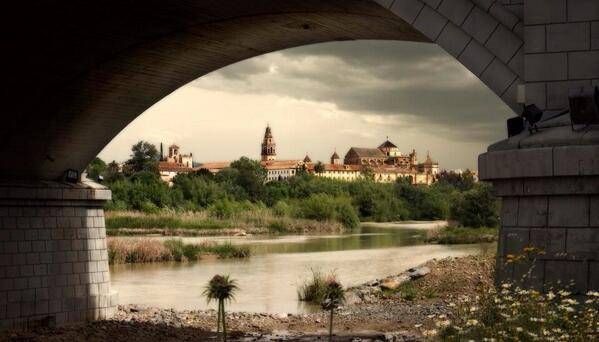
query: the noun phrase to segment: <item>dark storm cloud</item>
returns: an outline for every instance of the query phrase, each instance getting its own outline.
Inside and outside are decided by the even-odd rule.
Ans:
[[[504,133],[497,127],[503,127],[502,121],[512,113],[496,96],[454,59],[434,44],[375,41],[357,41],[353,42],[337,42],[300,47],[258,57],[232,65],[197,81],[195,85],[203,88],[244,93],[274,94],[313,101],[334,103],[339,109],[365,115],[382,115],[395,116],[403,121],[424,129],[430,125],[459,140],[488,142],[500,137]]]

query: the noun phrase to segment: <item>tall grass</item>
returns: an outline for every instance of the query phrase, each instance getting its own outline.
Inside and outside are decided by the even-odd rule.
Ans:
[[[172,233],[178,233],[182,230],[190,231],[228,229],[243,229],[264,228],[273,233],[282,233],[291,232],[295,233],[310,232],[340,232],[345,229],[342,223],[335,221],[322,221],[284,216],[280,216],[271,209],[263,208],[257,208],[238,212],[228,218],[218,218],[208,210],[192,212],[178,212],[171,210],[162,210],[156,214],[150,214],[133,211],[106,211],[106,221],[107,233],[111,235],[132,234],[131,229],[139,230],[139,233],[162,232],[168,235]]]
[[[311,269],[311,278],[307,280],[299,286],[298,291],[298,300],[303,301],[310,302],[316,304],[321,304],[325,297],[327,293],[327,284],[337,278],[335,273],[324,274],[319,270]]]
[[[186,244],[180,239],[173,239],[164,241],[164,242],[147,238],[135,239],[108,238],[108,247],[109,263],[113,264],[132,263],[145,263],[171,261],[189,261],[198,260],[203,255],[212,254],[216,255],[220,258],[246,258],[250,256],[250,249],[246,246],[239,246],[229,243],[219,244],[213,243],[191,244]]]

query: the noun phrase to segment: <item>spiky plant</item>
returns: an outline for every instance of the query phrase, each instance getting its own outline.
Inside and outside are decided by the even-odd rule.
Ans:
[[[218,303],[217,324],[217,333],[219,333],[222,326],[223,337],[223,341],[227,340],[225,316],[225,302],[234,299],[234,295],[238,288],[236,280],[230,279],[229,275],[216,275],[208,282],[202,294],[207,297],[208,303],[215,299]]]
[[[333,318],[335,309],[337,308],[345,302],[345,291],[343,287],[334,277],[330,277],[326,282],[325,295],[323,300],[320,306],[325,310],[329,310],[330,314],[329,319],[329,341],[332,341],[333,331]]]

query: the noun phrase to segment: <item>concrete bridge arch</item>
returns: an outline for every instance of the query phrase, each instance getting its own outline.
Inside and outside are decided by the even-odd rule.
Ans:
[[[478,77],[509,106],[516,109],[516,86],[522,82],[523,58],[522,24],[519,18],[496,2],[461,0],[426,1],[416,0],[374,1],[367,0],[293,1],[247,1],[224,4],[206,1],[175,2],[149,1],[142,6],[113,1],[95,5],[67,1],[59,4],[47,2],[41,16],[31,18],[40,24],[23,32],[26,38],[16,42],[13,50],[22,54],[8,76],[14,86],[8,89],[14,101],[13,115],[3,127],[0,151],[25,158],[0,160],[0,176],[7,178],[57,180],[68,169],[82,170],[92,158],[130,122],[156,102],[181,86],[207,73],[246,58],[290,47],[334,40],[380,39],[434,42],[446,50]]]
[[[61,180],[67,169],[81,170],[122,129],[151,105],[186,83],[223,66],[264,53],[300,45],[337,40],[378,39],[433,42],[441,46],[480,79],[511,108],[517,111],[516,90],[521,83],[526,86],[526,101],[547,110],[566,107],[569,87],[599,85],[599,3],[595,0],[339,0],[245,0],[232,2],[207,0],[175,1],[150,0],[139,2],[117,0],[95,1],[22,1],[6,8],[2,22],[9,37],[5,46],[9,62],[4,77],[5,110],[0,131],[0,291],[0,327],[31,324],[49,319],[59,323],[107,317],[116,302],[110,290],[102,203],[111,196],[109,191],[90,183],[67,184]],[[542,288],[547,280],[578,280],[581,291],[599,288],[599,222],[595,213],[599,207],[597,182],[599,159],[599,134],[591,132],[583,136],[565,132],[560,136],[522,135],[496,145],[480,158],[481,177],[499,184],[499,195],[508,198],[504,207],[499,257],[523,245],[538,244],[556,252],[539,263],[536,286]],[[524,273],[520,269],[499,270],[508,278]],[[555,256],[570,251],[569,260]]]

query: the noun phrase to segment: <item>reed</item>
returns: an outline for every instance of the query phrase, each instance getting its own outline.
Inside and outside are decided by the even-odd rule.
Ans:
[[[118,238],[110,237],[108,240],[108,247],[109,263],[113,264],[134,263],[146,263],[172,261],[195,261],[201,258],[202,255],[213,254],[220,258],[247,258],[252,254],[248,246],[238,246],[230,243],[218,244],[214,243],[186,244],[180,239],[174,239],[162,241],[146,238],[135,239],[129,238]]]

